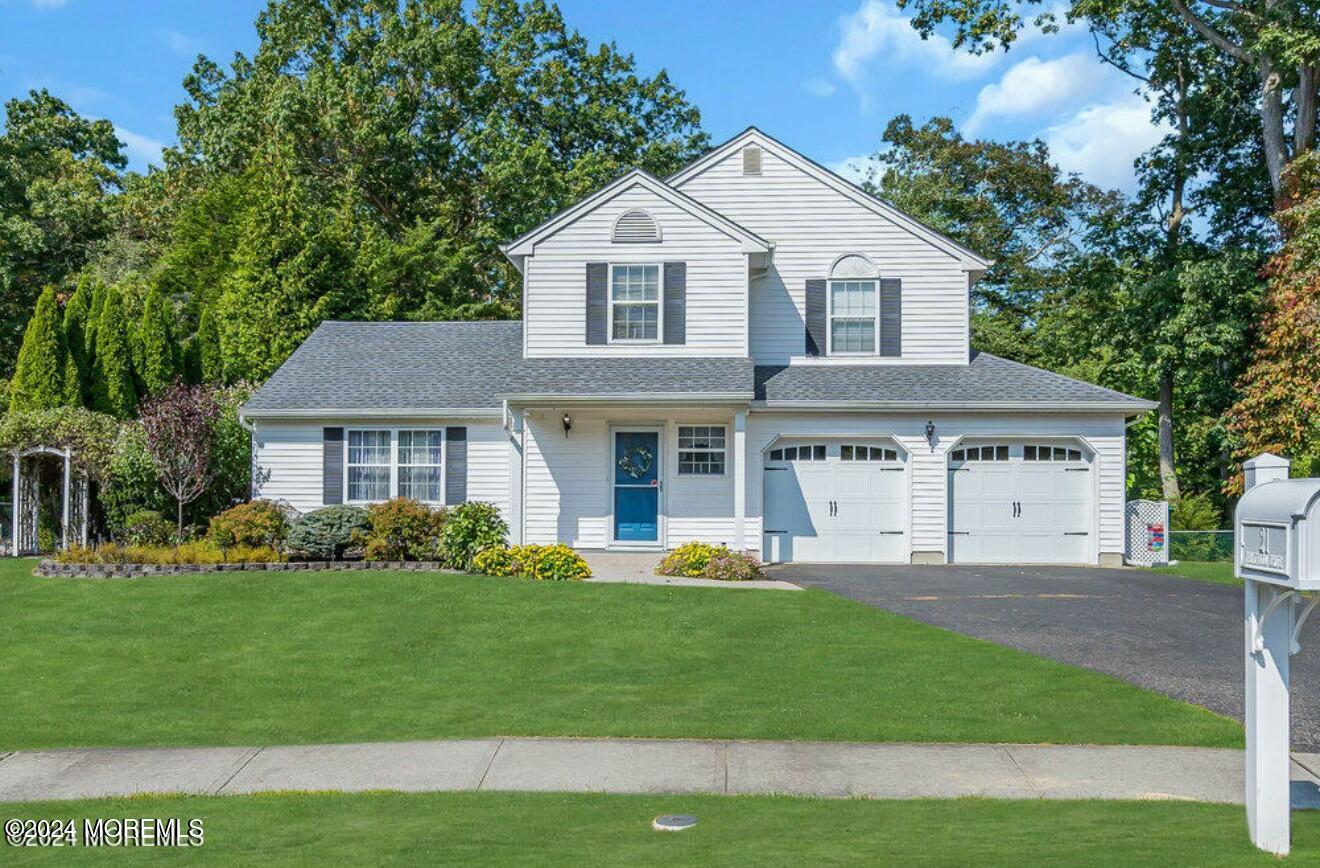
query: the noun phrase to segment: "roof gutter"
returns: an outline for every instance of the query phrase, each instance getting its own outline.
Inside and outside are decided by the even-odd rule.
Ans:
[[[755,395],[751,392],[694,392],[640,393],[635,392],[578,394],[564,393],[535,393],[505,394],[497,396],[509,403],[589,403],[672,404],[717,402],[750,403]]]
[[[996,412],[1029,410],[1039,412],[1143,412],[1156,408],[1156,403],[1144,401],[1118,402],[942,402],[844,400],[836,401],[788,401],[763,400],[752,402],[752,410],[785,410],[825,412],[834,411],[945,411]]]
[[[408,418],[433,417],[460,418],[501,418],[501,408],[497,406],[480,408],[303,408],[292,409],[241,408],[239,414],[240,421],[247,419],[278,418],[300,419],[309,418]]]

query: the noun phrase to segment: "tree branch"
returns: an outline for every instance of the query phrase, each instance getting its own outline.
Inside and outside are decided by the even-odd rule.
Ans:
[[[1178,13],[1194,30],[1220,49],[1243,62],[1252,63],[1253,59],[1241,46],[1231,41],[1191,10],[1184,0],[1170,0],[1172,6]]]
[[[1110,65],[1122,72],[1153,87],[1153,83],[1151,79],[1138,73],[1133,70],[1125,63],[1117,61],[1101,47],[1098,32],[1093,29],[1091,32],[1097,55],[1102,62]]]

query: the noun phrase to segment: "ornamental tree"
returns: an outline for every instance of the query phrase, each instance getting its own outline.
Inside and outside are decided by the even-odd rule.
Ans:
[[[221,408],[212,390],[204,386],[189,386],[177,381],[157,395],[143,402],[139,409],[147,450],[162,486],[177,503],[176,540],[182,542],[184,507],[204,494],[212,479],[212,447],[216,424]]]
[[[47,287],[40,296],[34,314],[27,324],[10,390],[10,412],[45,410],[77,403],[76,379],[70,378],[70,364],[65,342],[61,315],[53,287]]]

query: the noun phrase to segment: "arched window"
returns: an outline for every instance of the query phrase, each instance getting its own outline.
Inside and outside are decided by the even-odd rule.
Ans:
[[[879,271],[867,257],[855,253],[841,256],[835,260],[830,272],[828,308],[829,314],[829,354],[834,355],[873,355],[877,353],[879,326]]]
[[[652,243],[661,241],[660,228],[654,218],[647,212],[643,210],[630,210],[619,217],[614,226],[612,240],[616,243]]]
[[[878,269],[865,255],[850,252],[836,259],[831,269],[830,276],[832,280],[878,279],[879,275]]]

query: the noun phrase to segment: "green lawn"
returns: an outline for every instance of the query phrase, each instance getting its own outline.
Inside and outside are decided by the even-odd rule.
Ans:
[[[1153,568],[1154,572],[1185,577],[1218,584],[1241,586],[1242,582],[1234,576],[1234,564],[1230,562],[1183,561],[1171,566]]]
[[[1109,743],[1238,746],[1243,736],[1236,722],[1107,677],[951,633],[817,591],[791,592],[555,583],[401,572],[222,574],[130,580],[37,579],[30,575],[31,562],[0,561],[0,750],[64,746],[222,745],[338,742],[516,735],[685,737],[894,741]]]
[[[174,863],[259,866],[346,864],[709,866],[953,865],[1008,866],[1280,865],[1280,861],[1250,847],[1242,807],[1187,803],[951,800],[947,801],[840,801],[759,797],[682,796],[678,797],[491,793],[373,794],[303,794],[239,797],[185,797],[0,805],[4,817],[77,819],[126,817],[201,818],[204,836],[202,847],[190,850],[95,851],[84,849],[37,850],[5,847],[5,865],[86,864],[108,860],[126,864]],[[1293,854],[1284,864],[1314,864],[1320,856],[1320,814],[1294,813]],[[697,827],[678,834],[651,831],[652,817],[671,811],[698,815]]]

